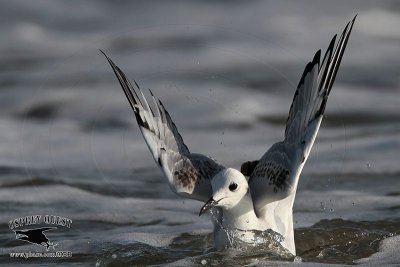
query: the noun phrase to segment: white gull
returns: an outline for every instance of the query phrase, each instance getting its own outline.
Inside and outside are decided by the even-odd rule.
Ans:
[[[284,140],[274,144],[259,160],[242,163],[241,171],[230,168],[226,168],[208,156],[191,153],[183,140],[169,114],[160,100],[156,99],[150,90],[154,106],[151,108],[137,83],[131,84],[124,74],[104,52],[134,112],[138,125],[155,160],[164,173],[172,190],[180,196],[201,201],[205,203],[200,211],[200,215],[211,209],[214,228],[214,242],[217,249],[233,246],[232,237],[248,244],[255,244],[255,232],[270,229],[284,237],[279,241],[281,245],[294,255],[296,254],[294,238],[293,219],[293,206],[299,177],[318,133],[328,97],[332,87],[354,23],[356,17],[346,25],[335,47],[336,35],[332,38],[321,64],[320,62],[321,50],[317,51],[312,61],[307,64],[294,96],[287,121]]]

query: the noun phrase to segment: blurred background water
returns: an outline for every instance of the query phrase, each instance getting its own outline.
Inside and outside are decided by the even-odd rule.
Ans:
[[[378,1],[71,1],[3,1],[0,10],[0,239],[1,263],[6,265],[59,264],[85,266],[155,265],[169,263],[176,265],[202,265],[233,264],[286,265],[285,261],[260,254],[245,255],[214,252],[212,247],[210,218],[197,216],[202,203],[178,198],[172,193],[148,151],[129,106],[112,72],[98,49],[104,50],[130,77],[162,99],[191,151],[210,155],[226,166],[238,168],[243,161],[258,159],[274,142],[282,140],[286,118],[296,86],[306,64],[318,49],[325,50],[334,34],[341,33],[345,25],[355,14],[359,14],[330,97],[321,129],[300,181],[294,209],[297,251],[303,262],[349,264],[400,264],[395,248],[399,246],[400,216],[400,111],[400,5],[398,1]],[[33,251],[36,246],[17,240],[8,226],[8,220],[34,214],[55,214],[73,219],[72,229],[47,234],[59,243],[58,249],[73,251],[72,259],[12,259],[9,252]]]

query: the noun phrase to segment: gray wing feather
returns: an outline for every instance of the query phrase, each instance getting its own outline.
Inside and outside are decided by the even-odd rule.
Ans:
[[[173,191],[181,196],[206,202],[212,195],[211,179],[224,167],[211,158],[203,155],[190,153],[169,114],[160,100],[156,99],[150,90],[153,102],[153,108],[150,107],[142,91],[136,82],[132,85],[120,68],[102,51],[101,52],[105,55],[115,74],[134,112],[138,124],[146,142],[156,162],[163,171],[167,178],[170,186]],[[138,91],[141,97],[139,97]]]
[[[332,39],[320,67],[320,60],[321,50],[317,51],[312,61],[307,64],[296,91],[294,97],[290,110],[285,131],[285,137],[284,141],[273,145],[262,157],[252,171],[249,180],[249,184],[256,212],[260,212],[263,207],[271,202],[283,199],[296,192],[297,185],[299,176],[312,147],[319,129],[328,97],[332,87],[347,43],[356,17],[352,21],[347,24],[335,48],[336,34]]]

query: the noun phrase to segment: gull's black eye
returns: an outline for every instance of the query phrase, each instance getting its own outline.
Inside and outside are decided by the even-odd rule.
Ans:
[[[229,186],[229,190],[231,191],[235,191],[237,188],[239,186],[235,183],[231,183]]]

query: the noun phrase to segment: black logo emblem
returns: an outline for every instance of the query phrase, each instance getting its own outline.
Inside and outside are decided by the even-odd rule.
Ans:
[[[46,231],[57,229],[57,227],[44,227],[42,228],[31,229],[19,230],[12,230],[15,232],[16,238],[16,239],[24,241],[42,246],[46,248],[47,251],[51,246],[54,250],[54,248],[57,244],[50,242],[46,235],[43,233]]]

